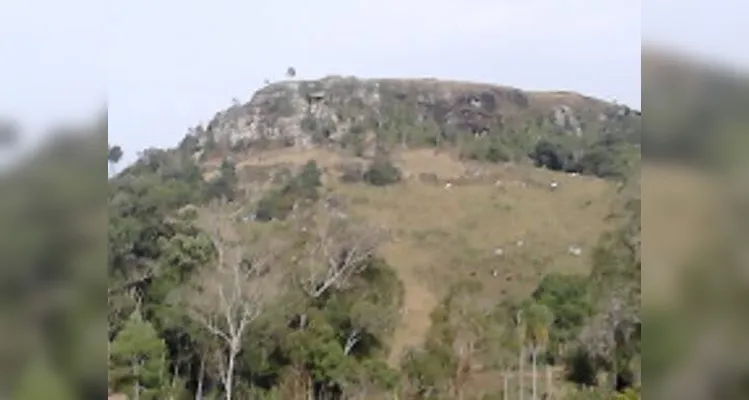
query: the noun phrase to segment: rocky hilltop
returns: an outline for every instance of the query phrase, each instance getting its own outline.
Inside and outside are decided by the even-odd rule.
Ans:
[[[298,147],[329,146],[351,151],[359,156],[371,155],[377,147],[446,147],[458,150],[461,157],[495,162],[524,159],[538,151],[555,154],[540,161],[555,169],[575,170],[583,168],[580,164],[586,154],[599,152],[601,146],[606,146],[608,152],[615,143],[619,152],[624,143],[628,148],[640,144],[640,112],[631,108],[570,92],[534,92],[496,85],[428,79],[362,79],[351,77],[327,77],[319,80],[298,80],[273,83],[257,91],[248,103],[234,105],[216,114],[205,127],[199,126],[188,136],[196,154],[205,157],[219,150],[235,152],[272,147]]]
[[[627,339],[617,351],[610,350],[610,317],[614,312],[626,331],[637,332],[640,297],[639,181],[598,178],[630,177],[639,163],[640,113],[626,107],[568,92],[532,92],[492,85],[431,80],[364,79],[332,77],[320,80],[278,82],[259,90],[247,104],[236,103],[190,133],[176,149],[148,149],[137,162],[110,178],[109,216],[109,335],[113,352],[110,368],[130,365],[121,351],[134,329],[151,328],[152,336],[180,352],[152,358],[181,364],[163,385],[171,388],[179,378],[193,388],[203,384],[209,394],[226,376],[214,361],[236,359],[236,398],[309,399],[319,388],[325,398],[519,398],[523,388],[516,377],[544,379],[542,386],[557,396],[594,381],[618,350],[630,359],[616,358],[624,381],[639,372],[639,336]],[[529,371],[517,350],[534,344],[532,339],[515,344],[514,318],[518,312],[549,332],[546,351],[535,358],[544,377]],[[236,317],[240,325],[248,314],[225,311],[228,297],[232,308],[254,312],[241,341],[241,355],[228,347],[211,322]],[[569,383],[567,372],[582,362],[585,376]],[[113,391],[130,391],[131,380],[111,380]],[[146,314],[136,314],[141,300]],[[217,348],[228,357],[213,357]]]

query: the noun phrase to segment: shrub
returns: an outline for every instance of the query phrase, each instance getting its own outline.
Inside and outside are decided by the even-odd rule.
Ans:
[[[384,186],[396,183],[401,180],[401,171],[386,158],[377,158],[370,166],[363,176],[364,181],[375,186]]]
[[[317,131],[318,127],[316,118],[309,114],[304,116],[300,122],[300,127],[302,131],[311,135]]]
[[[557,171],[565,171],[572,172],[578,169],[572,152],[570,148],[560,143],[553,142],[546,140],[540,140],[537,144],[529,156],[535,163],[537,167],[545,167]]]
[[[580,167],[583,172],[605,178],[624,178],[631,172],[633,163],[638,156],[638,148],[622,140],[614,140],[606,138],[588,147],[580,161]]]
[[[309,160],[304,166],[297,177],[298,184],[303,187],[314,188],[321,186],[321,177],[322,173],[317,164],[315,160]]]
[[[593,387],[597,385],[597,379],[598,365],[594,359],[584,347],[578,346],[571,351],[567,356],[565,362],[567,370],[567,375],[566,379],[583,387]]]
[[[310,135],[314,143],[318,144],[322,144],[328,141],[337,130],[337,126],[334,120],[330,117],[318,119],[313,116],[308,114],[301,120],[300,125],[302,131]]]
[[[281,191],[272,191],[261,199],[258,203],[255,214],[256,220],[266,222],[275,219],[284,219],[293,209],[294,199],[289,196],[284,196]]]
[[[532,297],[550,309],[555,317],[549,331],[550,344],[549,349],[552,357],[557,356],[556,351],[561,344],[567,343],[576,337],[584,323],[593,311],[593,307],[586,276],[559,274],[554,273],[545,276],[533,293]]]
[[[269,221],[273,219],[284,219],[293,209],[295,204],[306,201],[316,201],[318,197],[317,187],[321,186],[321,172],[314,160],[309,160],[299,173],[279,189],[271,191],[259,201],[256,210],[256,219],[259,221]]]
[[[507,150],[506,146],[497,139],[495,138],[482,137],[482,138],[471,139],[461,151],[461,156],[472,160],[494,162],[492,163],[506,162],[511,160],[511,155]]]
[[[495,163],[502,162],[506,162],[511,160],[511,156],[502,145],[502,144],[497,141],[492,141],[489,146],[486,153],[486,160]]]
[[[357,183],[362,181],[365,172],[362,164],[358,163],[347,163],[342,165],[341,166],[342,174],[340,178],[342,182],[347,183]]]
[[[208,182],[205,188],[205,195],[207,201],[215,198],[225,198],[229,201],[233,201],[236,196],[236,190],[238,182],[235,166],[229,159],[223,161],[222,165],[220,167],[220,173],[218,177]]]

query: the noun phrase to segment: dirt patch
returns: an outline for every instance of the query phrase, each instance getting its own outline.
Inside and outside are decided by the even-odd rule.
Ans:
[[[320,167],[331,167],[341,162],[345,157],[336,152],[323,149],[291,149],[273,150],[256,153],[249,153],[242,156],[236,167],[240,169],[246,166],[271,166],[281,164],[286,164],[301,165],[310,160],[315,160]]]
[[[431,326],[431,313],[438,302],[437,297],[433,294],[431,289],[420,274],[420,270],[428,265],[431,260],[429,254],[413,250],[413,247],[398,243],[390,243],[381,250],[387,261],[397,260],[396,270],[405,290],[404,303],[401,313],[401,322],[395,331],[391,345],[391,349],[388,361],[391,366],[396,367],[407,350],[411,347],[416,347],[421,345]]]

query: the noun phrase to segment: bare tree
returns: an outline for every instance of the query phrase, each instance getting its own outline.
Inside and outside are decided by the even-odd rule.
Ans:
[[[382,231],[365,223],[357,222],[331,215],[322,207],[313,207],[295,212],[294,220],[302,241],[302,254],[295,258],[297,266],[293,279],[308,299],[317,299],[330,290],[347,288],[352,278],[366,269],[370,264],[370,260],[382,238]],[[360,332],[354,328],[348,337],[346,348],[350,351],[360,339]],[[301,328],[305,327],[307,322],[307,313],[301,313],[299,324]]]
[[[246,255],[231,226],[231,222],[219,209],[212,213],[207,218],[207,223],[217,254],[217,268],[204,275],[200,282],[202,291],[199,302],[194,298],[189,315],[200,324],[222,344],[219,348],[216,361],[221,382],[224,387],[226,400],[232,400],[236,359],[241,350],[242,340],[247,331],[249,324],[259,316],[262,308],[262,293],[257,275],[269,263],[269,258],[260,258]]]
[[[524,385],[524,377],[525,373],[524,369],[525,353],[525,345],[526,333],[525,322],[522,309],[519,309],[516,314],[515,323],[517,330],[519,344],[518,367],[519,368],[518,375],[519,395],[519,399],[523,400],[525,388]]]
[[[502,388],[503,398],[509,398],[510,384],[510,380],[513,375],[513,370],[516,366],[518,349],[520,345],[515,325],[515,315],[510,309],[507,313],[495,314],[489,318],[488,323],[485,328],[482,339],[484,345],[479,356],[490,363],[497,363],[497,366],[502,369]]]
[[[482,286],[480,282],[472,281],[466,281],[458,284],[452,288],[445,305],[449,312],[448,321],[451,327],[453,351],[457,358],[457,362],[452,381],[454,398],[460,400],[464,399],[464,389],[471,377],[476,367],[476,359],[478,348],[478,344],[486,333],[485,325],[483,319],[483,313],[476,301],[476,294],[481,290]]]
[[[381,239],[381,235],[378,229],[364,225],[350,223],[345,220],[325,216],[317,218],[314,229],[312,232],[313,238],[307,249],[308,253],[306,259],[309,263],[301,282],[301,286],[309,297],[318,298],[331,288],[344,288],[351,277],[363,271],[368,265],[367,260],[372,256]]]
[[[532,303],[525,309],[526,335],[525,335],[530,347],[532,364],[532,399],[535,400],[538,398],[537,373],[538,356],[545,347],[548,342],[548,328],[552,320],[552,316],[549,310],[543,305],[536,303]]]

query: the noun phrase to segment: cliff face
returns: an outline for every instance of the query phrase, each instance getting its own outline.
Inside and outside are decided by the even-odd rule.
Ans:
[[[627,107],[568,92],[527,92],[515,88],[484,84],[421,79],[359,79],[351,77],[329,77],[315,81],[285,81],[272,84],[257,91],[248,103],[235,105],[217,114],[204,129],[198,129],[199,150],[217,144],[234,151],[272,145],[304,147],[326,145],[349,149],[361,154],[370,151],[374,145],[433,146],[456,146],[462,149],[487,147],[492,143],[501,148],[505,158],[525,157],[541,139],[562,142],[573,150],[581,150],[605,136],[612,137],[634,144],[640,142],[640,113]]]

